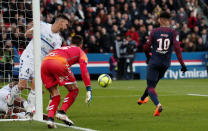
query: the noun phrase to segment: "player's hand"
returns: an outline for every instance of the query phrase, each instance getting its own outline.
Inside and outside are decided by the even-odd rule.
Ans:
[[[181,71],[184,73],[187,71],[187,67],[184,65],[182,65]]]
[[[89,86],[85,88],[87,89],[85,102],[86,102],[89,106],[92,100],[92,91],[91,87],[90,88]]]

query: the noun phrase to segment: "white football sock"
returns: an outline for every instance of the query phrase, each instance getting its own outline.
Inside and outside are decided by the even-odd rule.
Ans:
[[[36,96],[35,98],[35,91],[31,90],[28,96],[28,104],[35,107],[35,102],[36,104],[35,100]]]
[[[23,104],[25,110],[27,110],[28,106],[28,102],[26,101],[24,101]]]

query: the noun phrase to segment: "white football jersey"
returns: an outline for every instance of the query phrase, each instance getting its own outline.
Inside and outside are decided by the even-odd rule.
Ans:
[[[41,41],[41,60],[51,51],[57,48],[61,47],[62,43],[62,39],[60,35],[58,34],[60,33],[53,33],[51,27],[53,25],[43,22],[41,22],[40,25]],[[33,40],[31,40],[25,50],[24,50],[22,55],[28,55],[26,56],[31,55],[28,57],[33,58]]]
[[[62,39],[59,33],[53,33],[51,28],[52,26],[52,25],[47,23],[41,22],[40,26],[41,40],[41,60],[51,51],[57,48],[61,47],[62,43]],[[34,62],[33,55],[34,57],[33,48],[33,40],[31,40],[26,48],[23,52],[20,58],[20,64],[19,77],[20,79],[24,79],[29,80],[30,78],[34,78]]]

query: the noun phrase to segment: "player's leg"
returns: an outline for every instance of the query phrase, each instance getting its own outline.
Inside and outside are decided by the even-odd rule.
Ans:
[[[35,109],[35,105],[32,105],[30,101],[27,101],[28,105],[27,103],[27,106],[25,106],[26,114],[26,116],[31,118],[34,114],[36,111]],[[25,79],[20,79],[18,85],[18,89],[21,91],[26,88],[28,87],[28,81]]]
[[[147,90],[148,94],[153,102],[156,106],[159,104],[159,100],[158,100],[156,91],[155,90],[156,85],[158,80],[159,72],[157,69],[157,67],[150,65],[147,67]]]
[[[41,67],[41,75],[42,81],[45,86],[45,88],[49,91],[50,95],[52,98],[50,103],[48,107],[48,120],[47,122],[48,128],[56,128],[54,121],[54,116],[56,112],[61,99],[60,94],[57,88],[57,87],[59,80],[60,74],[59,76],[60,71],[60,67],[62,64],[55,60],[43,60]]]
[[[67,89],[69,93],[65,96],[67,97],[65,97],[60,110],[65,111],[63,112],[67,112],[68,108],[70,108],[70,107],[74,102],[79,92],[79,90],[77,84],[68,84],[70,85],[65,85],[65,86]]]
[[[64,77],[65,79],[61,81],[60,80],[60,85],[64,85],[65,87],[66,89],[67,87],[68,93],[64,99],[64,100],[61,107],[56,116],[59,119],[65,122],[65,124],[69,125],[70,126],[74,124],[67,116],[66,113],[67,111],[71,106],[74,102],[79,92],[78,86],[77,86],[75,77],[74,76],[70,69],[69,67],[67,71],[68,73],[64,75],[66,77]]]
[[[139,106],[140,105],[148,102],[149,98],[147,97],[149,94],[149,88],[152,87],[153,87],[153,85],[149,83],[151,82],[152,83],[156,83],[154,81],[157,81],[157,78],[158,72],[153,69],[152,65],[148,65],[147,70],[147,86],[143,94],[138,101]],[[153,102],[156,100],[154,99],[153,98],[154,101]],[[156,80],[155,79],[156,76]],[[151,96],[150,97],[151,99]]]
[[[60,94],[58,90],[56,84],[55,86],[48,88],[48,90],[51,96],[52,96],[52,100],[49,105],[48,112],[48,120],[47,125],[48,123],[48,128],[56,128],[55,124],[54,123],[54,116],[58,108],[58,106],[60,102],[61,99]]]
[[[160,79],[164,76],[165,73],[168,68],[167,66],[163,66],[165,67],[161,67],[159,70],[158,81],[157,79],[156,85],[158,83]],[[161,113],[163,109],[161,104],[159,103],[157,106],[157,107],[154,114],[152,115],[155,116],[159,116],[160,115],[160,111]]]
[[[56,115],[57,119],[61,120],[66,124],[70,126],[74,124],[73,121],[70,120],[66,114],[67,111],[71,106],[74,102],[79,92],[79,90],[76,84],[71,84],[69,85],[65,85],[65,86],[69,92],[64,99],[64,100],[60,109],[57,113]]]
[[[147,88],[148,94],[150,97],[155,106],[157,107],[155,111],[154,116],[159,116],[160,114],[161,111],[162,113],[162,106],[159,101],[158,98],[155,88],[158,82],[158,80],[160,72],[159,67],[154,66],[150,65],[149,65],[147,69]]]
[[[146,88],[143,94],[140,98],[137,103],[140,105],[148,102],[149,101],[148,92],[148,88]]]
[[[35,78],[32,78],[31,87],[30,93],[28,94],[28,98],[27,99],[28,103],[31,108],[35,108],[35,102],[36,104],[35,99]]]
[[[30,77],[33,72],[33,63],[32,58],[27,57],[31,55],[28,55],[24,53],[23,53],[20,59],[20,64],[19,75],[19,79],[20,79],[18,84],[13,87],[11,91],[11,96],[8,100],[8,103],[9,107],[11,106],[12,107],[13,104],[15,99],[18,97],[21,92],[21,90],[25,89],[27,86],[27,79],[28,81]],[[11,108],[8,109],[10,110]]]

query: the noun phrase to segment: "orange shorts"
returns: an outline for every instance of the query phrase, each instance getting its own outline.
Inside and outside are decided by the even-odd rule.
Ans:
[[[68,64],[65,62],[59,60],[53,59],[46,59],[48,60],[43,60],[41,67],[41,75],[42,81],[45,86],[47,89],[51,87],[59,84],[61,86],[69,84],[73,84],[76,83],[76,80],[73,73],[72,72]]]

